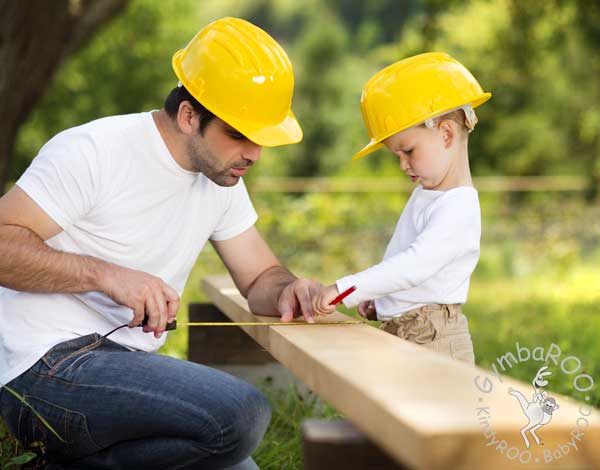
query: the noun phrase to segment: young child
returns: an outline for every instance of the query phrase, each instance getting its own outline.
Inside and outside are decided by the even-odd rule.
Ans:
[[[385,145],[399,160],[400,167],[412,181],[420,183],[413,191],[401,215],[382,262],[358,273],[341,278],[333,285],[323,287],[313,303],[315,314],[327,314],[335,310],[328,302],[349,287],[354,285],[358,288],[343,301],[347,307],[357,306],[362,317],[382,320],[382,329],[402,338],[468,363],[474,364],[473,347],[466,318],[460,308],[467,298],[470,277],[478,261],[481,229],[478,195],[472,183],[468,159],[468,136],[478,122],[473,109],[489,99],[492,94],[484,92],[478,82],[464,66],[445,53],[425,53],[399,61],[381,70],[366,83],[361,100],[361,112],[371,140],[353,159],[361,158]]]

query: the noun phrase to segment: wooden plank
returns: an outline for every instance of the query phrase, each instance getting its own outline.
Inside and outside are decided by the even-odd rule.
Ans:
[[[214,365],[252,365],[272,363],[275,359],[249,336],[238,328],[211,328],[189,328],[188,337],[188,360],[201,364]],[[204,303],[191,303],[189,307],[189,322],[219,322],[231,320],[212,304]]]
[[[507,387],[513,387],[529,397],[532,386],[488,371],[451,360],[371,327],[362,325],[317,327],[251,326],[242,328],[309,387],[344,414],[349,420],[399,462],[421,468],[484,468],[489,469],[530,468],[600,468],[600,447],[594,447],[600,436],[600,421],[599,412],[569,398],[552,393],[560,405],[551,422],[537,432],[545,445],[525,450],[519,430],[528,422],[514,396],[509,395]],[[215,276],[203,280],[203,287],[210,300],[234,321],[272,320],[272,318],[252,315],[243,296],[232,292],[233,285],[228,276]],[[318,321],[346,320],[347,316],[337,312]],[[486,386],[486,379],[494,387],[488,394],[474,385]],[[518,462],[530,456],[528,466]],[[577,450],[570,446],[569,441],[577,446]]]
[[[334,420],[308,419],[302,423],[304,470],[328,470],[335,469],[358,470],[398,470],[406,468],[398,464],[386,454],[353,425],[345,420]]]

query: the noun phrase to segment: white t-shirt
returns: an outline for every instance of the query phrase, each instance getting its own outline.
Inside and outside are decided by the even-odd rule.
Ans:
[[[444,191],[428,190],[419,185],[412,193],[401,215],[382,262],[363,271],[337,280],[337,287],[340,292],[355,284],[358,289],[343,300],[346,307],[354,307],[364,300],[374,300],[379,320],[386,320],[427,304],[450,304],[466,302],[469,286],[470,277],[479,259],[481,231],[481,217],[477,191],[472,187],[459,187]]]
[[[225,240],[244,232],[256,222],[257,217],[242,179],[233,187],[218,186],[202,174],[188,171],[179,166],[169,152],[149,112],[104,118],[61,132],[45,144],[17,184],[64,230],[45,242],[51,247],[61,251],[89,255],[123,266],[158,276],[181,295],[190,271],[207,240]],[[132,319],[132,311],[98,292],[78,294],[49,294],[21,292],[0,287],[0,383],[6,383],[24,372],[57,343],[95,332],[103,334]],[[123,328],[111,335],[111,340],[138,350],[155,351],[165,342],[166,334],[160,340],[138,328]]]

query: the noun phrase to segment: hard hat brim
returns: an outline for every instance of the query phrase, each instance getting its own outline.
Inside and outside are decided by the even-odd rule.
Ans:
[[[240,132],[250,140],[258,145],[268,147],[273,147],[297,143],[301,141],[303,137],[303,132],[299,123],[292,111],[290,109],[284,120],[277,124],[273,125],[257,125],[253,123],[241,122],[234,119],[229,120],[223,119],[226,122]]]
[[[352,161],[358,160],[383,147],[385,145],[380,142],[376,141],[372,141],[364,147],[352,157]]]

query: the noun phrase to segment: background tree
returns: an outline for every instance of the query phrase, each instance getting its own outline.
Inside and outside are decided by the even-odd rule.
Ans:
[[[3,70],[0,76],[0,113],[3,117],[0,127],[0,194],[6,185],[17,132],[39,101],[61,63],[70,55],[79,49],[106,23],[124,10],[129,0],[58,0],[50,2],[43,0],[25,0],[21,1],[1,0],[0,5],[0,61]]]

